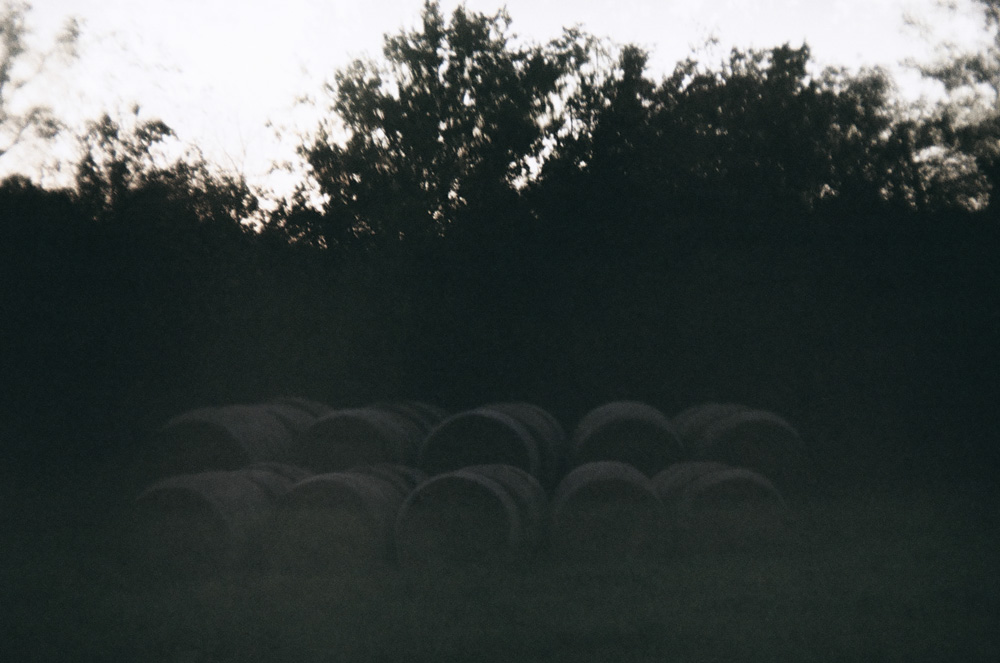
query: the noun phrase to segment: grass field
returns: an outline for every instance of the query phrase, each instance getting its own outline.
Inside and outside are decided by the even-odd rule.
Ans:
[[[306,578],[266,574],[158,584],[131,572],[125,562],[120,510],[106,496],[23,486],[4,489],[28,499],[7,502],[3,528],[10,534],[1,559],[3,660],[21,661],[529,661],[1000,661],[1000,573],[1000,517],[989,498],[973,493],[839,490],[798,507],[793,540],[778,549],[736,554],[686,555],[642,565],[571,566],[542,559],[522,568],[457,570],[432,576],[390,567],[366,574]]]

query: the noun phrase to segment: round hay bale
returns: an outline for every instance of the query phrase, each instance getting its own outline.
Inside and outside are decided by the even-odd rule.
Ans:
[[[681,547],[716,551],[737,550],[780,542],[787,529],[788,509],[780,493],[770,481],[751,470],[731,467],[701,474],[686,485],[677,508],[678,543]]]
[[[271,399],[269,403],[293,407],[316,418],[334,411],[334,408],[324,403],[310,399],[294,396],[282,396]]]
[[[141,492],[134,502],[135,538],[137,561],[154,576],[203,576],[242,569],[246,570],[260,561],[260,542],[276,504],[276,495],[282,492],[279,476],[262,470],[238,470],[209,472],[174,476],[158,481]],[[283,485],[287,491],[291,482],[286,480]]]
[[[696,460],[716,461],[753,470],[785,489],[801,486],[810,471],[805,457],[801,438],[795,428],[780,416],[761,410],[747,410],[732,413],[715,421],[705,428],[692,454]]]
[[[446,410],[431,404],[420,401],[408,400],[402,401],[387,401],[375,403],[371,407],[399,415],[410,421],[420,429],[421,440],[435,427],[450,415]]]
[[[493,480],[502,486],[517,505],[519,518],[522,526],[525,550],[530,553],[539,548],[545,539],[548,522],[548,498],[544,489],[537,479],[522,469],[510,465],[498,464],[469,466],[455,472],[459,474],[473,474],[486,477]]]
[[[259,461],[288,461],[293,454],[294,438],[289,429],[275,413],[261,406],[233,405],[232,406],[201,408],[183,413],[169,420],[153,435],[147,448],[144,471],[151,480],[167,476],[214,470],[234,470]]]
[[[555,554],[566,558],[599,561],[629,560],[657,555],[661,549],[665,523],[664,507],[654,490],[650,479],[637,469],[625,463],[616,461],[599,461],[578,466],[565,477],[557,489],[551,504],[550,544]]]
[[[489,408],[478,408],[453,415],[434,428],[421,445],[417,466],[432,476],[475,465],[506,464],[521,468],[537,478],[541,478],[541,464],[538,442],[526,426],[515,418],[503,412]]]
[[[405,566],[428,566],[459,564],[497,564],[523,558],[530,546],[518,502],[498,480],[476,471],[460,470],[436,476],[419,486],[406,500],[399,512],[395,527],[397,559]]]
[[[648,404],[630,401],[618,401],[605,404],[591,410],[578,423],[573,435],[574,461],[576,465],[599,461],[616,461],[628,463],[650,477],[672,463],[682,460],[685,454],[681,440],[670,421],[663,413]]]
[[[675,415],[672,419],[675,428],[685,445],[686,449],[690,450],[696,447],[706,427],[718,420],[736,412],[747,411],[752,409],[745,405],[736,403],[707,402],[690,406]]]
[[[275,566],[281,570],[297,572],[323,572],[364,569],[387,562],[391,552],[391,535],[394,518],[406,495],[393,484],[376,476],[348,473],[327,473],[313,476],[296,484],[278,503],[268,544],[269,556]]]
[[[419,429],[410,421],[400,415],[374,408],[354,408],[334,411],[317,419],[301,438],[301,451],[300,464],[319,473],[344,471],[356,465],[384,463],[411,464],[421,435]]]
[[[359,465],[349,469],[348,473],[374,476],[391,483],[407,497],[415,488],[429,478],[426,473],[416,468],[398,464],[380,463],[371,465]]]
[[[274,414],[289,430],[292,436],[296,438],[305,432],[315,421],[319,417],[294,405],[280,402],[266,402],[260,404],[259,407],[263,408]]]
[[[260,470],[276,474],[290,481],[292,485],[307,478],[314,473],[299,466],[287,463],[282,463],[271,461],[264,461],[249,465],[243,469],[250,470]]]
[[[553,490],[565,474],[569,452],[566,432],[561,423],[548,411],[534,404],[525,402],[504,402],[489,404],[484,408],[502,413],[513,418],[524,426],[534,439],[539,452],[540,474],[537,478],[546,489]]]
[[[685,461],[671,465],[651,478],[654,489],[669,512],[674,510],[682,497],[685,489],[689,483],[705,474],[732,468],[728,464],[708,461]]]

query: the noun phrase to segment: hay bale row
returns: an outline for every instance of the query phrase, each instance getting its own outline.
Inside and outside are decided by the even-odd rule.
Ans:
[[[561,481],[550,504],[545,491],[535,478],[518,467],[500,464],[472,466],[431,477],[412,467],[384,464],[360,466],[344,472],[310,475],[301,469],[267,462],[236,471],[199,473],[165,479],[144,490],[135,503],[144,543],[141,554],[154,573],[194,575],[267,565],[284,572],[325,573],[372,568],[396,560],[407,567],[521,562],[546,549],[557,559],[594,562],[614,562],[656,558],[676,551],[738,549],[780,540],[788,521],[788,508],[774,484],[750,470],[709,462],[686,462],[673,465],[650,479],[637,469],[620,461],[599,461],[578,466]]]
[[[448,413],[436,407],[415,401],[383,402],[363,408],[335,409],[322,403],[297,397],[281,397],[263,403],[199,408],[182,413],[170,419],[154,433],[145,450],[140,475],[145,482],[169,476],[216,470],[234,470],[255,462],[292,462],[316,472],[342,471],[361,463],[403,463],[413,465],[420,442]]]
[[[547,546],[559,557],[578,559],[632,559],[674,549],[739,547],[745,541],[771,538],[783,528],[788,511],[781,495],[800,478],[806,465],[801,440],[794,428],[778,415],[740,405],[711,403],[687,409],[671,420],[650,405],[629,401],[606,403],[581,418],[570,443],[556,418],[528,402],[496,403],[451,415],[419,402],[380,403],[364,408],[334,410],[285,400],[279,403],[198,410],[169,421],[160,449],[178,449],[185,465],[199,459],[215,471],[202,489],[172,490],[182,508],[172,510],[193,521],[174,547],[197,549],[196,540],[211,538],[213,532],[236,530],[236,534],[215,535],[218,546],[238,551],[259,526],[240,514],[245,505],[273,515],[265,547],[272,563],[282,568],[325,570],[385,562],[397,554],[404,563],[425,559],[483,562],[526,558]],[[253,487],[236,487],[218,471],[242,462]],[[299,436],[292,449],[277,431]],[[242,553],[215,552],[204,557],[239,557]],[[300,462],[308,470],[288,469],[287,459]]]

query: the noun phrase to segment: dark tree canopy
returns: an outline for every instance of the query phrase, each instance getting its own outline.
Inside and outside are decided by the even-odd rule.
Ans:
[[[421,29],[386,38],[383,63],[360,61],[337,73],[330,90],[333,112],[340,124],[328,123],[302,151],[326,203],[319,234],[326,245],[348,245],[374,238],[389,241],[447,234],[457,225],[494,216],[491,211],[510,208],[518,198],[517,186],[528,176],[554,127],[555,105],[569,78],[588,58],[586,38],[573,30],[545,46],[520,45],[510,30],[510,17],[503,11],[491,16],[470,12],[460,6],[446,22],[436,1],[424,4]],[[338,141],[336,130],[346,131],[346,140]],[[320,220],[306,215],[311,224]]]
[[[785,47],[746,52],[734,51],[722,68],[708,68],[691,59],[680,63],[672,74],[656,86],[642,75],[646,56],[633,46],[622,51],[615,73],[583,100],[581,131],[563,138],[537,186],[544,197],[566,198],[566,185],[589,196],[583,208],[597,207],[626,210],[643,215],[728,216],[809,214],[822,204],[837,201],[858,207],[917,206],[922,189],[914,162],[910,128],[896,119],[887,97],[891,82],[878,70],[852,76],[830,69],[817,78],[808,72],[809,49]]]
[[[90,124],[87,132],[80,140],[83,156],[77,168],[76,186],[79,203],[91,217],[99,221],[137,219],[159,216],[165,219],[225,222],[235,226],[246,220],[257,208],[256,198],[241,178],[213,172],[198,151],[178,157],[170,151],[177,146],[174,131],[159,119],[139,120],[139,106],[133,106],[131,118],[116,120],[107,114]]]

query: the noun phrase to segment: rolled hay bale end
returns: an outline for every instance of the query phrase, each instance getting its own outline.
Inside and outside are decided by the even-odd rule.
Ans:
[[[283,571],[299,573],[324,573],[370,569],[388,562],[391,554],[391,537],[394,518],[406,495],[393,484],[376,476],[348,473],[328,473],[313,476],[295,485],[278,503],[267,545],[267,554],[273,566]]]
[[[352,474],[373,476],[393,484],[403,495],[407,496],[430,477],[424,472],[416,468],[404,465],[387,463],[380,463],[371,465],[359,465],[351,468],[347,471]]]
[[[742,468],[726,468],[703,473],[688,483],[678,504],[676,543],[682,549],[695,549],[701,551],[723,551],[744,550],[780,544],[786,540],[789,532],[789,510],[779,491],[770,481],[755,472]]]
[[[669,419],[659,410],[645,403],[630,401],[617,401],[602,405],[589,411],[579,422],[574,432],[573,441],[574,464],[578,465],[598,461],[615,461],[627,463],[650,477],[672,463],[683,460],[686,454],[681,440]]]
[[[526,525],[522,507],[500,481],[487,475],[499,473],[479,470],[465,469],[435,476],[417,488],[407,499],[400,510],[395,525],[396,554],[401,566],[412,568],[463,565],[493,565],[519,561],[530,555],[532,543],[531,524]]]
[[[548,498],[545,490],[537,479],[522,469],[514,466],[502,464],[490,464],[467,467],[457,471],[456,474],[480,476],[493,480],[502,487],[515,503],[522,529],[524,552],[529,555],[541,547],[546,539],[548,524]]]
[[[400,415],[374,408],[356,408],[335,411],[317,419],[301,437],[299,464],[318,473],[341,472],[354,466],[384,463],[397,464],[412,464],[421,433],[415,425]]]
[[[541,462],[538,443],[526,426],[513,417],[500,411],[484,407],[458,413],[441,422],[424,440],[420,448],[417,466],[432,476],[475,465],[504,464],[521,468],[536,478],[541,478]]]
[[[558,487],[551,504],[550,543],[553,554],[566,559],[601,562],[628,561],[659,556],[664,544],[666,519],[663,504],[657,496],[649,478],[629,464],[617,461],[597,461],[578,466],[565,477]]]
[[[272,461],[263,461],[248,465],[243,469],[262,471],[277,475],[285,479],[290,482],[289,487],[313,475],[310,471],[297,465]]]
[[[270,461],[266,461],[246,466],[243,470],[251,480],[276,500],[289,492],[294,485],[312,475],[311,473],[300,467],[292,465]]]
[[[266,478],[263,470],[237,470],[178,475],[156,482],[141,492],[134,502],[133,527],[134,562],[149,575],[157,578],[200,577],[257,568],[261,562],[260,543],[275,506],[275,495],[280,492],[281,482],[276,474]]]
[[[669,466],[651,479],[655,491],[669,512],[674,512],[682,497],[687,486],[694,480],[706,474],[731,469],[732,466],[722,463],[710,461],[684,461]]]
[[[271,399],[268,403],[292,407],[297,409],[315,418],[323,416],[335,410],[332,406],[322,402],[297,396],[280,396]]]
[[[402,400],[398,401],[383,401],[372,404],[372,408],[388,412],[405,418],[419,429],[421,440],[436,426],[450,415],[447,411],[435,405],[421,401],[413,400]]]
[[[811,483],[812,469],[806,455],[802,440],[796,429],[788,422],[777,414],[761,410],[747,410],[734,412],[716,420],[706,427],[693,450],[693,459],[698,460],[719,462],[752,470],[764,476],[785,491],[796,492],[804,489]]]
[[[259,406],[275,415],[289,431],[293,438],[298,438],[315,422],[318,417],[310,412],[295,405],[287,403],[271,401],[259,404]]]
[[[694,405],[676,414],[672,419],[675,428],[688,450],[692,450],[700,446],[705,429],[716,421],[735,413],[749,411],[751,407],[737,403],[707,402]]]
[[[496,411],[511,417],[522,425],[529,433],[534,441],[539,453],[539,474],[537,478],[545,489],[553,491],[566,472],[570,454],[569,441],[564,427],[552,414],[543,408],[531,403],[518,401],[494,403],[485,406],[486,409]]]
[[[234,470],[258,461],[288,461],[293,454],[294,435],[276,414],[264,407],[248,405],[200,408],[183,413],[167,421],[152,437],[146,449],[142,472],[149,481],[170,476],[216,470]]]

